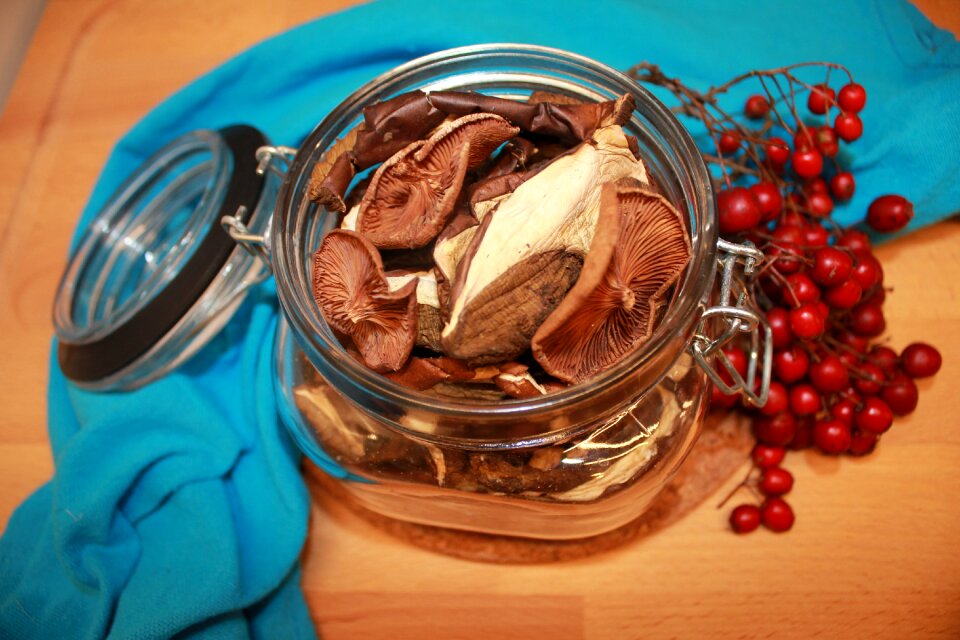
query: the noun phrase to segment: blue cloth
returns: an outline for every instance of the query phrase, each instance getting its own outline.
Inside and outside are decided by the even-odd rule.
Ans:
[[[298,583],[297,557],[306,533],[307,496],[297,471],[298,457],[277,423],[271,367],[276,308],[269,285],[250,296],[223,333],[176,372],[135,392],[102,394],[80,391],[65,382],[53,360],[49,396],[49,427],[56,468],[54,479],[35,493],[14,514],[0,543],[0,636],[22,638],[76,637],[159,638],[180,634],[189,638],[314,637]],[[125,176],[152,151],[183,131],[246,122],[259,127],[276,143],[294,145],[339,101],[376,75],[414,57],[448,47],[485,42],[525,42],[567,49],[624,69],[641,60],[652,61],[693,87],[706,88],[750,68],[767,68],[811,59],[845,63],[869,92],[863,138],[848,149],[858,181],[857,197],[837,214],[843,221],[862,216],[867,203],[879,193],[900,192],[915,201],[919,226],[953,213],[960,202],[960,182],[953,177],[960,160],[960,71],[960,47],[952,36],[935,28],[907,3],[890,0],[813,0],[792,6],[762,1],[743,6],[709,0],[679,3],[674,0],[576,0],[543,9],[543,3],[508,0],[449,3],[384,0],[307,24],[261,44],[201,78],[157,107],[118,143],[83,214],[81,228]],[[730,95],[726,107],[736,111],[755,87],[745,86]]]

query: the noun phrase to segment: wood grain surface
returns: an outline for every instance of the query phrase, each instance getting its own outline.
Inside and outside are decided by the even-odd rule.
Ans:
[[[726,510],[716,510],[713,499],[672,527],[637,544],[591,558],[561,564],[505,567],[457,560],[409,546],[376,529],[328,497],[316,501],[304,556],[303,587],[320,634],[324,639],[403,638],[649,638],[698,637],[960,638],[960,424],[955,384],[960,383],[960,224],[952,219],[877,250],[893,292],[885,307],[891,344],[898,349],[919,338],[939,345],[946,364],[936,379],[920,382],[921,402],[915,414],[899,422],[868,459],[832,459],[810,453],[789,456],[787,466],[798,480],[790,498],[799,518],[794,530],[782,536],[762,531],[743,538],[726,532]],[[20,501],[52,475],[45,402],[52,297],[64,263],[72,227],[114,142],[153,106],[181,86],[263,38],[355,2],[278,0],[269,3],[120,0],[50,0],[0,123],[0,416],[0,526]],[[917,4],[940,26],[960,30],[960,4],[949,0],[925,0]]]

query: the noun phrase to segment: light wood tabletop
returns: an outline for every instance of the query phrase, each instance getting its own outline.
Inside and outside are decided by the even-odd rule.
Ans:
[[[381,532],[327,497],[315,503],[304,556],[303,588],[322,638],[434,638],[907,637],[960,637],[960,423],[952,384],[960,383],[960,225],[954,218],[882,247],[877,252],[893,292],[885,306],[892,346],[899,348],[919,338],[939,346],[945,363],[937,378],[920,382],[921,404],[912,416],[899,420],[875,454],[863,459],[833,459],[811,453],[790,455],[787,466],[797,479],[790,499],[799,517],[794,530],[782,536],[762,531],[741,538],[727,532],[725,511],[712,499],[669,529],[613,552],[562,564],[504,567],[457,560],[415,548]],[[354,2],[350,0],[311,3],[290,0],[256,3],[123,0],[50,0],[0,123],[0,373],[0,527],[19,503],[52,475],[52,464],[45,424],[51,304],[74,223],[113,145],[133,124],[172,92],[261,39]],[[931,19],[957,33],[960,28],[960,6],[949,0],[918,2]]]

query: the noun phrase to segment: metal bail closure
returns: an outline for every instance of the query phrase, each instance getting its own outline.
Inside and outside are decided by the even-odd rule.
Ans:
[[[718,267],[721,272],[719,303],[705,310],[695,336],[689,348],[694,358],[715,385],[727,394],[739,392],[757,407],[766,404],[770,386],[772,359],[772,341],[771,330],[763,314],[754,307],[749,291],[749,283],[755,277],[757,268],[763,261],[764,255],[750,243],[736,244],[720,239],[718,243]],[[741,333],[749,333],[750,339],[747,374],[745,381],[720,348]],[[733,384],[728,384],[708,360],[714,356],[728,375]],[[710,338],[711,330],[719,332],[716,338]],[[735,273],[738,265],[742,265],[742,274]],[[760,378],[757,386],[758,366]]]
[[[145,161],[111,197],[78,239],[59,286],[53,309],[61,371],[76,384],[93,389],[132,389],[163,375],[188,358],[219,331],[237,309],[249,287],[269,276],[262,260],[237,247],[231,235],[221,229],[221,219],[229,215],[244,233],[262,238],[267,232],[278,183],[258,172],[257,150],[268,144],[262,132],[242,124],[215,131],[197,130],[174,140]]]

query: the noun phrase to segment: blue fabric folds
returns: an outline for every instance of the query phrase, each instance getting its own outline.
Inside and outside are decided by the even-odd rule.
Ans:
[[[56,466],[55,477],[18,508],[0,541],[0,636],[20,638],[79,637],[158,638],[314,637],[298,582],[298,555],[306,534],[308,498],[298,473],[298,455],[278,425],[272,382],[272,340],[278,311],[269,285],[251,295],[225,330],[177,372],[130,393],[84,393],[65,382],[53,359],[49,395],[49,428]],[[261,128],[274,143],[296,145],[334,105],[374,76],[414,57],[448,47],[487,42],[521,42],[565,48],[624,70],[640,60],[652,61],[693,87],[706,88],[746,70],[812,60],[846,64],[869,93],[863,138],[846,149],[858,180],[857,196],[835,214],[843,223],[861,218],[869,201],[881,193],[902,193],[916,204],[915,228],[954,213],[960,204],[960,183],[953,175],[960,162],[960,45],[905,2],[812,0],[801,4],[655,0],[573,0],[550,6],[521,0],[450,3],[385,0],[321,19],[276,37],[232,59],[159,105],[118,143],[80,220],[81,229],[114,189],[148,155],[181,132],[245,122]],[[728,96],[727,109],[737,110],[755,86],[744,86]]]

